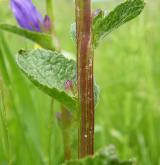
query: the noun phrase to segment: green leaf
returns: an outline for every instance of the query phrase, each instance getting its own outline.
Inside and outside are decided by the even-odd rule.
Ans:
[[[55,50],[55,49],[52,37],[51,35],[44,33],[35,32],[20,28],[19,27],[7,24],[0,24],[0,30],[2,30],[10,32],[26,38],[37,43],[38,44],[42,47],[46,49]]]
[[[20,68],[27,76],[32,82],[46,93],[52,97],[53,97],[59,101],[71,110],[75,110],[76,109],[77,101],[77,97],[74,93],[65,91],[65,84],[66,80],[72,80],[72,81],[74,85],[72,86],[76,87],[76,63],[73,59],[66,57],[60,53],[55,51],[51,51],[43,49],[34,49],[36,50],[29,51],[25,51],[23,50],[19,51],[19,53],[17,57],[17,61],[18,65]],[[97,84],[95,82],[95,91],[94,89],[95,97],[95,104],[97,103],[98,99],[99,92]]]
[[[94,95],[95,107],[95,109],[98,104],[100,99],[100,97],[99,99],[100,89],[98,84],[97,86],[96,79],[94,77]]]
[[[62,165],[133,165],[133,161],[130,160],[126,161],[120,161],[114,146],[111,145],[111,146],[104,148],[106,149],[101,150],[93,156],[92,157],[90,156],[83,159],[77,160],[72,160],[65,163]]]
[[[128,0],[119,5],[112,11],[108,14],[104,14],[107,13],[106,11],[98,10],[99,12],[95,17],[94,15],[93,24],[93,41],[94,47],[96,47],[101,39],[105,37],[113,31],[125,23],[131,20],[137,16],[141,13],[145,5],[144,1],[142,0]],[[75,40],[76,42],[76,25],[74,22],[71,26],[71,36],[74,42]]]
[[[127,0],[126,2],[122,3],[119,5],[112,11],[107,15],[103,14],[105,13],[104,11],[102,15],[101,12],[99,17],[99,15],[94,18],[93,29],[94,34],[93,39],[94,44],[96,47],[100,39],[105,37],[106,36],[114,30],[116,29],[125,23],[131,20],[137,16],[141,13],[145,5],[144,1],[142,0]]]
[[[53,97],[59,101],[64,105],[70,109],[73,110],[77,109],[76,108],[76,97],[71,93],[66,92],[65,89],[65,84],[66,80],[75,80],[76,70],[76,64],[74,60],[69,59],[65,57],[60,53],[47,50],[43,49],[35,49],[37,50],[27,51],[22,51],[24,50],[19,51],[19,53],[17,57],[17,61],[18,65],[22,71],[26,74],[33,83],[49,95]]]
[[[71,39],[76,42],[76,23],[75,22],[71,24],[70,29]]]

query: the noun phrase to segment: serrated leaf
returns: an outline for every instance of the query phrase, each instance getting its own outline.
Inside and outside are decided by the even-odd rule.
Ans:
[[[72,160],[65,163],[62,165],[133,165],[133,161],[130,160],[126,161],[120,161],[119,157],[118,156],[114,146],[111,145],[111,146],[104,148],[106,149],[101,150],[98,152],[93,156],[92,157],[90,156],[83,159],[77,160]]]
[[[99,19],[93,18],[97,20],[95,22],[94,20],[93,29],[94,34],[93,39],[93,41],[96,46],[97,44],[101,38],[103,38],[111,32],[119,27],[125,23],[131,20],[137,16],[141,13],[143,9],[145,4],[143,0],[127,0],[126,2],[122,3],[119,5],[112,11],[107,15],[103,14],[101,17],[97,18]]]
[[[52,50],[56,50],[55,49],[52,37],[51,35],[44,33],[35,32],[20,28],[19,27],[7,24],[0,24],[0,30],[2,30],[10,32],[26,38],[34,42],[35,42],[41,46],[46,49]]]
[[[53,97],[59,101],[64,105],[70,109],[73,110],[77,109],[76,108],[76,98],[71,93],[67,93],[65,90],[65,84],[66,80],[73,80],[74,82],[76,71],[76,65],[74,60],[71,60],[64,57],[61,53],[50,51],[43,49],[36,49],[32,51],[19,51],[19,53],[17,57],[17,61],[18,65],[23,72],[27,75],[32,82],[41,89],[49,95]]]
[[[77,96],[76,96],[71,92],[67,92],[65,89],[65,82],[68,80],[72,80],[74,84],[75,87],[76,85],[76,64],[75,60],[71,59],[70,59],[66,57],[60,53],[55,51],[51,51],[43,49],[34,49],[36,50],[28,51],[22,51],[24,50],[19,51],[19,53],[17,57],[17,61],[18,65],[20,68],[34,84],[44,91],[44,92],[53,97],[59,101],[69,109],[71,110],[75,110],[76,108],[77,100]],[[99,92],[98,87],[95,82],[95,102],[97,102]]]
[[[98,44],[100,39],[104,38],[105,37],[113,31],[125,23],[131,20],[137,16],[141,13],[145,5],[144,1],[142,0],[128,0],[119,5],[112,11],[108,14],[104,14],[107,13],[109,13],[108,12],[100,10],[98,14],[94,17],[93,22],[93,26],[92,24],[93,30],[93,42],[95,48]],[[76,41],[76,25],[74,22],[71,26],[71,36],[74,41]]]

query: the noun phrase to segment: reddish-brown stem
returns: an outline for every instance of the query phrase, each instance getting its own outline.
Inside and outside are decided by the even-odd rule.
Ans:
[[[77,85],[79,101],[79,108],[81,116],[80,120],[79,137],[79,158],[81,158],[94,153],[94,98],[93,77],[93,59],[92,38],[92,26],[91,5],[91,1],[89,0],[76,0],[76,14],[77,36]]]

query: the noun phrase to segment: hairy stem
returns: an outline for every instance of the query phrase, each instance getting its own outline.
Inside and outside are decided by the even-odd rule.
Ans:
[[[79,108],[81,116],[80,120],[79,137],[79,158],[85,157],[85,156],[94,154],[94,99],[93,78],[93,58],[92,37],[92,24],[91,5],[91,1],[89,0],[76,0],[76,16],[77,38],[77,85],[79,101]]]

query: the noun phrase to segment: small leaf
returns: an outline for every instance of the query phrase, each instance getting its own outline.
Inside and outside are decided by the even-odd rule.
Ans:
[[[92,157],[90,156],[83,159],[77,160],[72,160],[65,163],[62,165],[133,165],[133,161],[130,160],[126,161],[120,161],[114,146],[111,145],[111,146],[104,148],[106,149],[101,150],[93,156]]]
[[[20,28],[19,27],[7,24],[0,24],[0,30],[2,30],[10,32],[26,38],[35,42],[41,46],[46,49],[55,50],[55,49],[52,37],[51,35],[45,33],[35,32]]]
[[[46,93],[52,97],[53,97],[59,101],[64,105],[70,110],[75,110],[77,105],[77,96],[75,96],[74,92],[67,92],[65,88],[65,84],[67,80],[71,80],[74,84],[73,85],[75,89],[76,83],[76,64],[75,60],[71,59],[70,59],[66,57],[60,53],[55,51],[51,51],[43,49],[34,49],[36,50],[28,51],[20,50],[18,55],[17,57],[17,61],[18,65],[20,68],[27,76],[32,82]],[[97,103],[98,99],[99,92],[98,87],[95,82],[95,104]]]
[[[61,54],[57,52],[54,52],[43,49],[36,49],[32,51],[25,51],[21,50],[18,55],[17,60],[18,65],[25,74],[30,78],[34,83],[37,86],[49,95],[53,97],[59,101],[67,107],[72,110],[76,110],[76,98],[71,93],[67,93],[65,90],[65,84],[66,80],[75,80],[76,70],[76,64],[74,60],[70,60],[66,58]]]
[[[101,14],[101,17],[97,16],[98,18],[98,20],[95,16],[93,23],[94,22],[93,26],[93,30],[94,34],[93,39],[94,44],[97,45],[99,40],[102,38],[103,38],[114,30],[116,29],[125,23],[131,20],[137,16],[141,13],[143,9],[145,4],[143,0],[127,0],[126,2],[122,3],[119,5],[111,12],[107,15],[103,14]]]
[[[93,19],[93,26],[92,24],[93,32],[93,43],[95,48],[96,48],[99,42],[99,40],[105,37],[114,30],[116,29],[125,23],[133,19],[141,13],[143,9],[145,4],[143,0],[128,0],[119,5],[112,11],[108,14],[105,14],[109,12],[106,12],[99,9],[99,13],[95,16],[95,13],[93,13],[94,18]],[[76,25],[74,22],[71,26],[71,36],[74,42],[75,40],[76,42]]]

